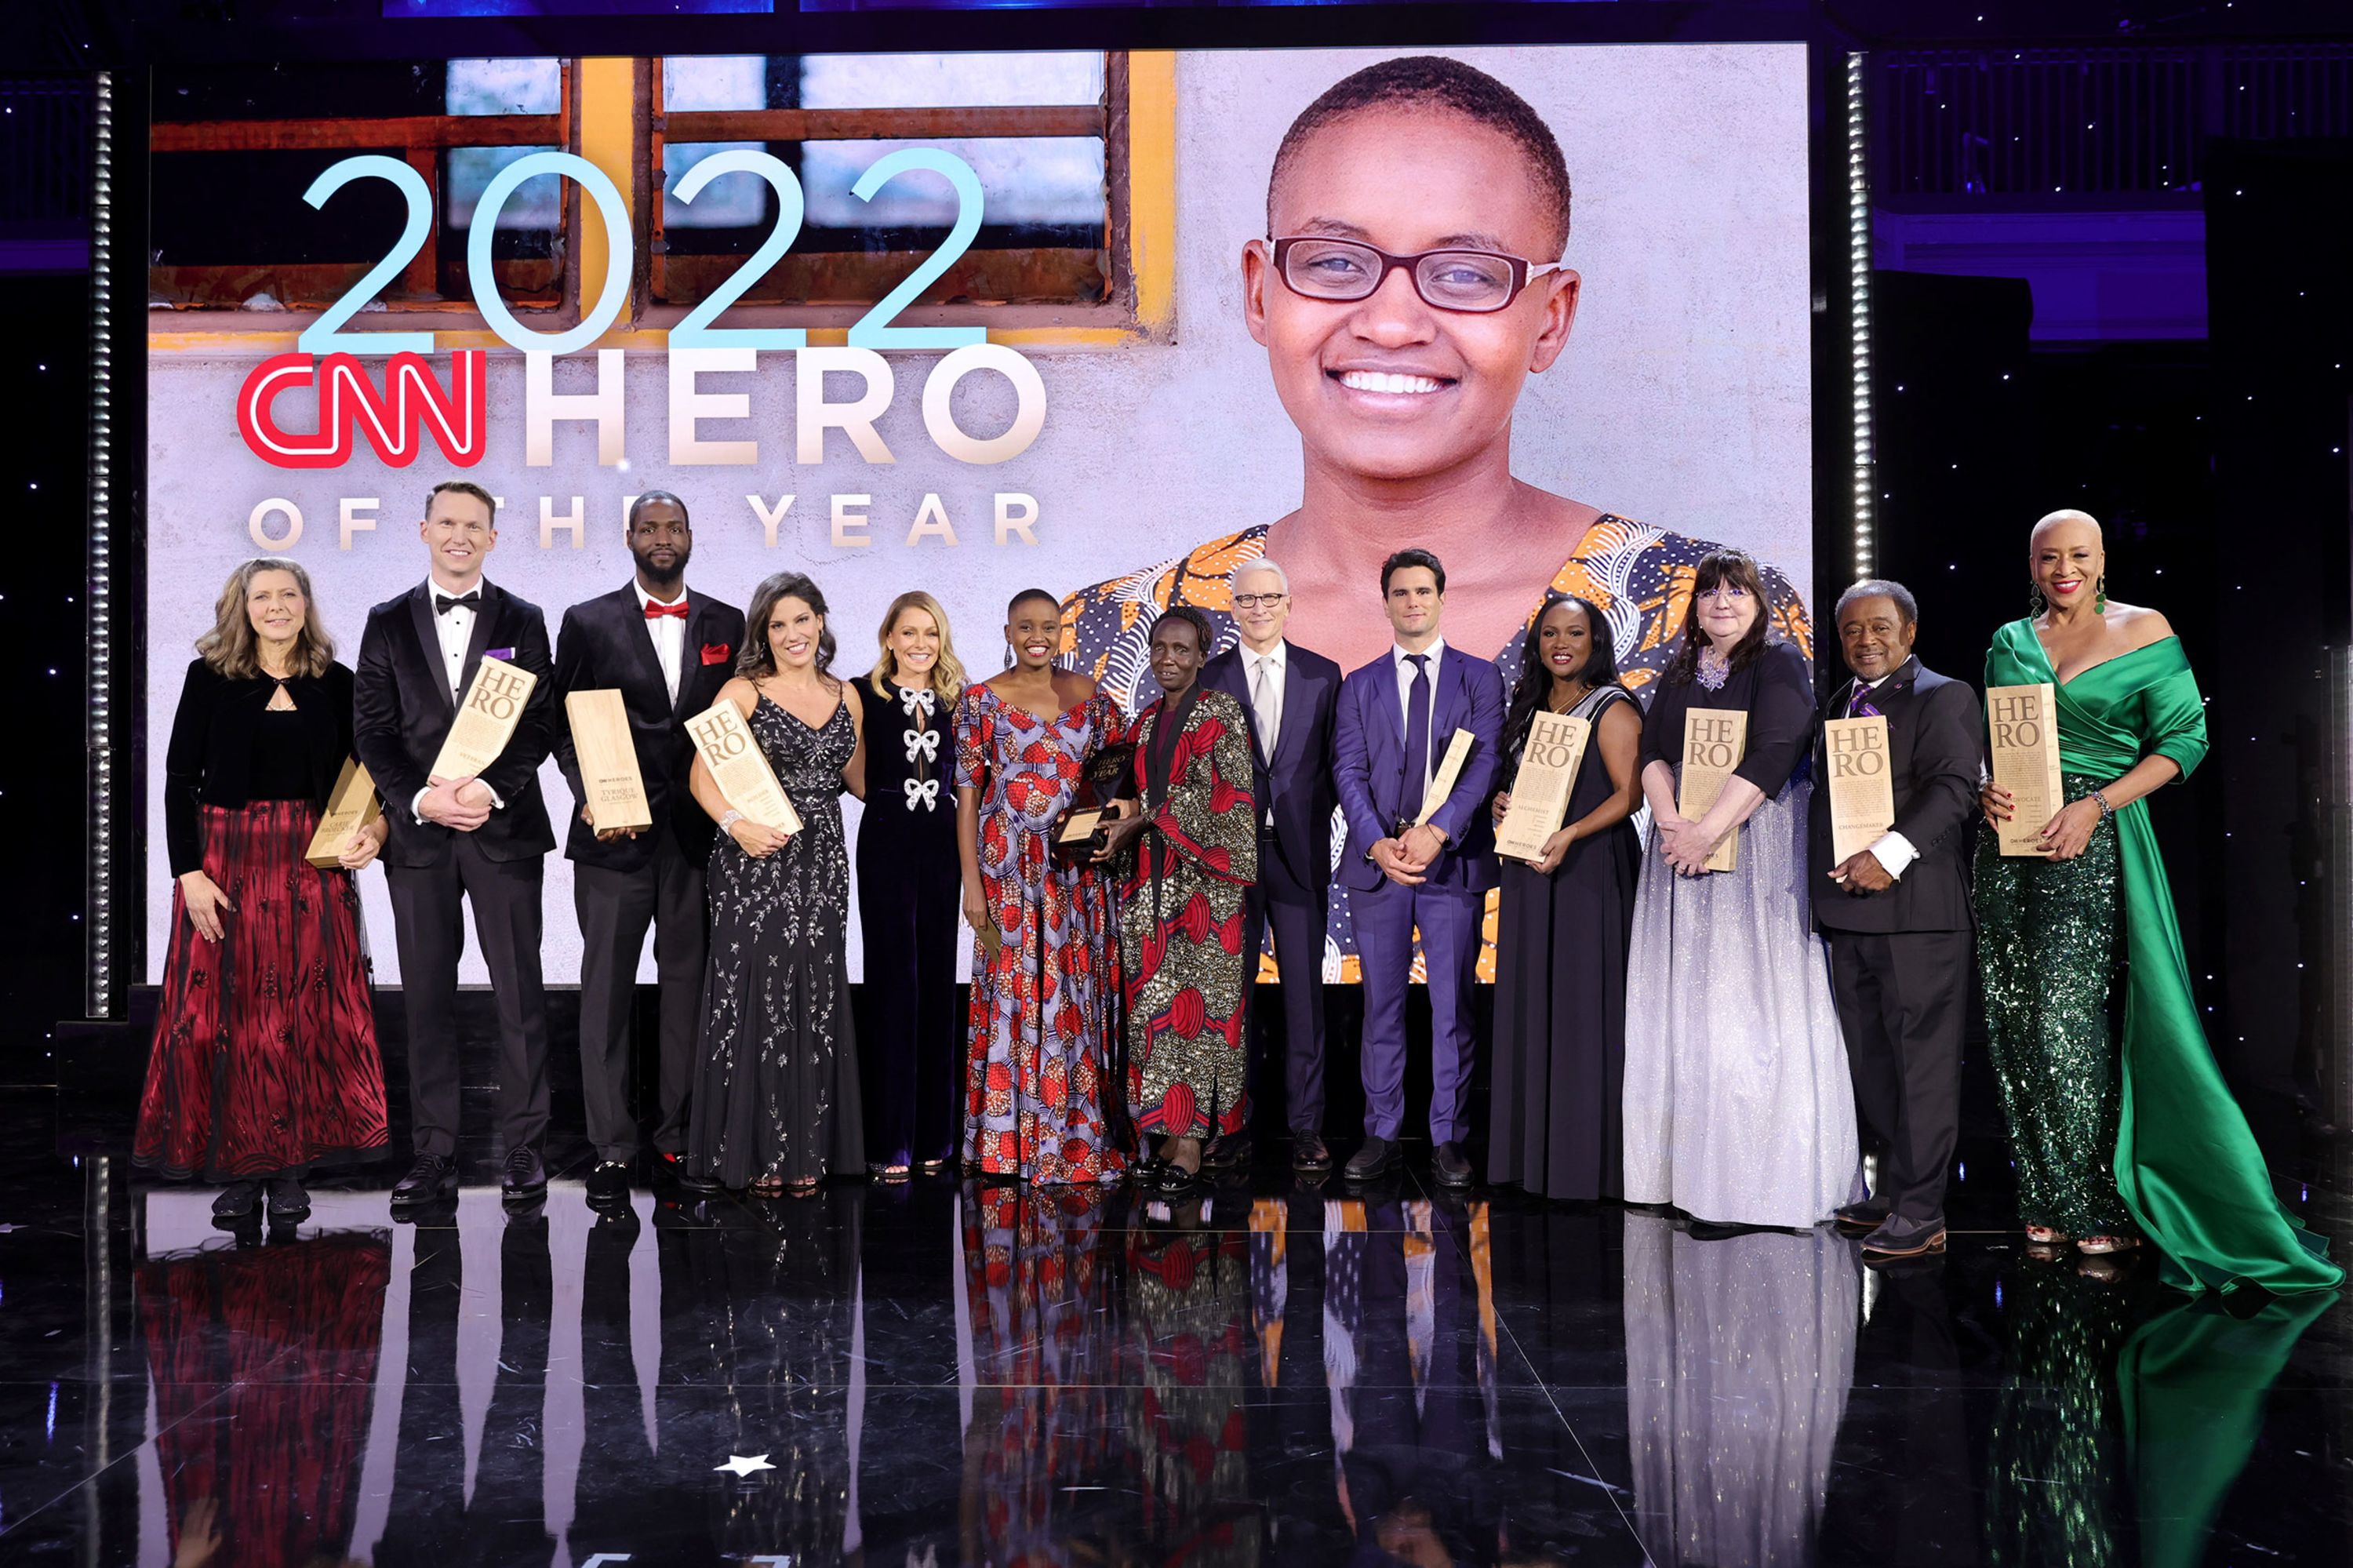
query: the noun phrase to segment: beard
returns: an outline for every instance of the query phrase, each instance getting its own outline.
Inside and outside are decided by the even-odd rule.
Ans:
[[[682,580],[691,556],[691,547],[680,549],[668,567],[657,565],[650,557],[650,552],[644,554],[632,553],[638,572],[648,583],[666,587],[674,586]]]

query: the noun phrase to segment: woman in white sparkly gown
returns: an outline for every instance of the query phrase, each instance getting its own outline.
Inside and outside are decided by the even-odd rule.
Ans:
[[[1699,562],[1681,647],[1660,681],[1645,722],[1640,775],[1654,823],[1637,892],[1627,997],[1623,1126],[1626,1201],[1672,1205],[1709,1226],[1810,1226],[1862,1194],[1857,1131],[1845,1051],[1831,993],[1825,949],[1811,929],[1805,848],[1810,783],[1799,769],[1808,755],[1815,711],[1805,656],[1795,644],[1767,634],[1761,573],[1745,552],[1720,549]],[[1746,715],[1738,764],[1714,804],[1693,821],[1677,812],[1687,714],[1699,709]],[[1711,853],[1728,838],[1738,842],[1736,870],[1705,871]]]

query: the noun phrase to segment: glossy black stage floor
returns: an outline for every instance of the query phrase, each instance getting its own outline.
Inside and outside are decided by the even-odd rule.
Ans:
[[[1419,1165],[1375,1192],[1306,1187],[1275,1167],[1172,1213],[1130,1196],[957,1182],[839,1183],[812,1200],[693,1202],[641,1191],[625,1213],[592,1213],[575,1158],[542,1203],[502,1207],[487,1149],[471,1149],[459,1202],[413,1224],[389,1222],[385,1171],[318,1186],[312,1217],[288,1234],[216,1231],[206,1190],[153,1186],[102,1151],[61,1157],[53,1098],[24,1091],[0,1102],[0,1562],[102,1564],[808,1564],[1503,1563],[2168,1564],[2346,1561],[2353,1537],[2353,1310],[2338,1299],[2185,1303],[2130,1263],[2115,1271],[2027,1258],[2012,1232],[1999,1152],[1964,1165],[1949,1258],[1876,1269],[1828,1231],[1695,1241],[1665,1217],[1493,1194],[1438,1196]],[[2348,1235],[2341,1184],[2288,1189],[2319,1227]]]

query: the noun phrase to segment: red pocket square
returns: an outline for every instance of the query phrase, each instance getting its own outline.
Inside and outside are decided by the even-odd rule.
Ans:
[[[705,667],[727,662],[733,652],[729,644],[708,644],[702,646],[701,652],[701,662]]]

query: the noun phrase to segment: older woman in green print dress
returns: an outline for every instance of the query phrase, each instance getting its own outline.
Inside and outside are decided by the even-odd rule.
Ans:
[[[2143,798],[2195,767],[2208,749],[2202,702],[2180,643],[2161,613],[2106,599],[2101,530],[2087,514],[2062,510],[2037,523],[2029,547],[2038,613],[2000,629],[1987,657],[1987,685],[2052,684],[2065,803],[2040,831],[2046,858],[2000,856],[1993,833],[1980,835],[1977,863],[1979,948],[1991,1053],[2010,1129],[2022,1214],[2031,1241],[2102,1255],[2149,1242],[2162,1251],[2166,1282],[2190,1291],[2252,1282],[2276,1292],[2335,1287],[2344,1275],[2274,1199],[2261,1153],[2214,1063],[2196,1013],[2164,868]],[[2009,820],[2014,801],[1989,781],[1981,801],[1989,825]]]

